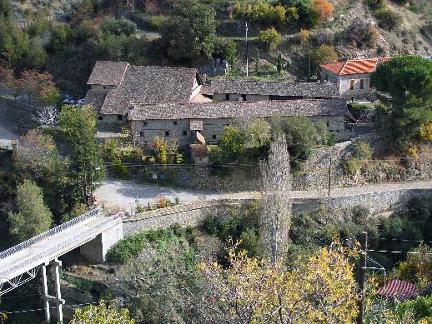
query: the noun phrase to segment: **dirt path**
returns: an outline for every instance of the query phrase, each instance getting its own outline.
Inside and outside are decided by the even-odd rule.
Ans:
[[[176,188],[171,188],[152,185],[141,184],[130,181],[108,180],[96,190],[95,194],[97,203],[102,204],[109,208],[124,210],[130,210],[131,207],[135,207],[137,203],[144,206],[150,203],[156,203],[159,198],[163,196],[168,198],[173,201],[178,197],[181,203],[187,203],[200,200],[225,199],[247,199],[260,196],[258,192],[243,192],[229,193],[205,192]],[[393,183],[375,184],[356,187],[344,188],[332,188],[330,193],[332,197],[338,197],[353,196],[367,193],[392,191],[403,189],[432,189],[432,181],[414,181],[416,182]],[[328,197],[328,189],[319,189],[321,190],[299,191],[291,191],[291,197],[295,199],[320,198]]]

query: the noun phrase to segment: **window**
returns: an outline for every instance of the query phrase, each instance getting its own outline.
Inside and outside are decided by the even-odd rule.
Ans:
[[[182,134],[183,136],[187,136],[187,131],[183,131]]]
[[[229,94],[225,94],[225,100],[230,100],[230,95]]]
[[[241,95],[243,101],[247,101],[247,96],[244,94]]]
[[[107,87],[105,86],[103,86],[103,89],[107,89]]]
[[[118,121],[122,121],[123,120],[123,116],[121,115],[117,115],[117,119]]]
[[[98,119],[98,120],[102,121],[100,120],[103,120],[103,116],[99,116]]]
[[[173,121],[173,125],[177,125],[179,123],[177,121]]]
[[[165,137],[169,137],[170,136],[170,132],[169,131],[165,131]]]
[[[143,126],[147,126],[148,125],[147,121],[143,121]]]
[[[355,80],[350,80],[350,90],[354,90],[355,88]]]
[[[141,132],[139,133],[140,137],[144,137],[144,132]]]
[[[329,81],[329,76],[327,75],[326,74],[324,79],[326,83],[327,82]]]
[[[218,137],[216,135],[212,135],[212,138],[215,139]]]
[[[362,79],[360,81],[360,89],[364,89],[365,87],[365,81],[366,80]]]

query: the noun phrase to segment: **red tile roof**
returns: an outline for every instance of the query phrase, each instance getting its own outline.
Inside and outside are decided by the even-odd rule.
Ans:
[[[354,60],[350,60],[333,63],[325,64],[321,65],[321,68],[331,72],[338,75],[347,75],[360,74],[371,73],[375,71],[378,65],[389,60],[389,57],[384,57],[382,58],[362,59]]]
[[[392,280],[377,290],[377,294],[389,298],[395,298],[399,300],[403,300],[415,297],[418,295],[418,291],[415,285],[411,283],[405,281],[397,280]]]

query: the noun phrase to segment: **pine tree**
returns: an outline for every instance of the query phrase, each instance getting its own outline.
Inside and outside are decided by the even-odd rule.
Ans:
[[[21,241],[23,241],[41,233],[49,229],[52,223],[52,212],[44,205],[42,189],[33,182],[25,179],[22,184],[17,187],[17,213],[9,213],[10,233]]]

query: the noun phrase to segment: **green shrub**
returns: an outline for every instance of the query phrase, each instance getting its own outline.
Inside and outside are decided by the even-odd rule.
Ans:
[[[258,38],[259,41],[267,50],[272,51],[276,50],[280,45],[282,41],[282,36],[278,33],[274,27],[272,27],[265,30],[260,31]]]
[[[374,106],[369,104],[364,104],[355,102],[353,103],[348,104],[348,108],[351,114],[357,119],[369,119],[371,115],[374,110]]]
[[[147,244],[149,244],[156,248],[162,248],[174,240],[183,240],[187,241],[191,244],[195,244],[196,242],[195,234],[193,229],[187,227],[183,229],[180,225],[176,224],[167,229],[150,230],[144,231],[128,237],[116,243],[108,252],[106,258],[108,263],[124,263],[138,256],[143,250]]]
[[[357,141],[353,144],[353,157],[357,159],[366,160],[371,160],[373,154],[372,149],[369,144],[368,142],[361,140]]]
[[[372,10],[377,10],[381,9],[385,7],[385,1],[383,0],[365,0],[365,4]]]
[[[164,16],[160,15],[158,16],[151,16],[148,20],[148,26],[153,30],[158,31],[162,30],[162,29],[167,22],[168,20],[168,18]]]
[[[241,242],[238,248],[246,250],[249,256],[260,256],[263,250],[259,238],[258,229],[259,231],[259,206],[255,203],[246,203],[239,207],[234,207],[230,209],[229,216],[225,218],[213,215],[209,215],[203,222],[203,229],[209,234],[216,236],[226,243],[241,241]]]
[[[432,316],[432,296],[426,296],[424,297],[418,297],[417,299],[403,302],[397,305],[396,309],[399,316],[401,317],[409,311],[413,313],[416,321],[418,321],[424,318]]]
[[[383,28],[384,29],[390,31],[401,25],[402,19],[400,15],[393,11],[388,9],[380,9],[373,12],[374,17],[377,19],[379,27]]]
[[[405,217],[396,215],[397,216],[392,216],[383,221],[380,225],[380,232],[382,237],[401,239],[404,239],[408,237],[412,240],[422,240],[422,235],[421,231],[416,223],[410,220]]]

